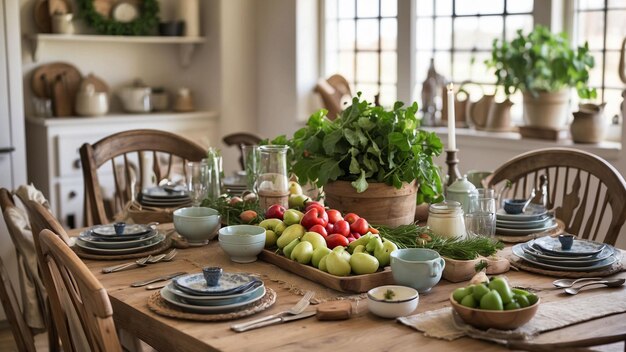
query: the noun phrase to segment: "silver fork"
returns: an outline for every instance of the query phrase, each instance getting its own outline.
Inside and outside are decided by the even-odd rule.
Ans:
[[[149,256],[141,258],[133,262],[130,262],[103,268],[102,271],[104,273],[110,273],[121,270],[128,267],[136,265],[142,266],[146,264],[148,260],[152,259],[153,258],[150,254]]]
[[[124,270],[132,267],[136,265],[140,267],[146,266],[150,264],[156,263],[162,260],[165,256],[165,254],[159,254],[161,255],[153,256],[151,254],[145,262],[141,262],[129,263],[130,264],[115,269],[110,272],[116,272]]]
[[[294,315],[302,313],[309,305],[310,301],[313,297],[315,293],[314,291],[307,291],[305,295],[293,306],[288,310],[264,317],[243,323],[231,325],[231,329],[240,332],[246,331],[250,327],[257,323],[269,320],[286,315]]]

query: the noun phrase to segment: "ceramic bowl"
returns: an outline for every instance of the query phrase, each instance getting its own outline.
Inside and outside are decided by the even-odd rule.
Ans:
[[[256,261],[258,255],[263,249],[265,245],[266,233],[264,228],[258,226],[248,225],[235,225],[225,227],[219,230],[219,242],[220,246],[230,257],[233,262],[242,263],[248,263]]]
[[[368,291],[367,295],[369,311],[380,317],[387,318],[395,318],[411,314],[418,307],[419,295],[417,290],[409,287],[394,285],[388,285],[384,286],[379,286]],[[385,299],[385,293],[390,289],[394,294],[391,299]]]
[[[220,226],[221,221],[221,217],[218,211],[212,208],[200,207],[188,207],[175,210],[173,214],[173,221],[175,229],[181,236],[185,238],[190,245],[201,245],[206,243],[215,237]]]
[[[456,302],[453,298],[451,294],[449,298],[453,308],[465,323],[481,329],[495,328],[501,330],[513,330],[525,324],[531,320],[536,313],[540,303],[540,299],[533,305],[523,308],[512,310],[505,310],[501,311],[478,309],[466,307]]]
[[[528,201],[525,199],[505,199],[503,202],[503,207],[506,213],[511,214],[521,214],[523,210],[524,204]]]

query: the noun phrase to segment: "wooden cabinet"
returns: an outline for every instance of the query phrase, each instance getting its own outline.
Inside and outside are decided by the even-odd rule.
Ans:
[[[49,200],[54,213],[64,226],[69,228],[83,225],[84,204],[84,190],[79,153],[80,146],[85,142],[93,143],[108,135],[126,130],[148,128],[168,131],[178,134],[196,142],[205,147],[216,146],[219,141],[217,113],[209,111],[201,111],[189,113],[173,113],[134,115],[110,115],[92,118],[52,118],[46,119],[30,117],[26,119],[27,152],[28,156],[27,162],[29,179],[39,188]],[[105,177],[102,181],[105,188],[105,194],[112,191],[106,186],[113,183]]]

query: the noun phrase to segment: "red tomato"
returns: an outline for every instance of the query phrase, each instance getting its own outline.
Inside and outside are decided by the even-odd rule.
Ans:
[[[349,213],[344,216],[344,220],[348,222],[350,224],[352,224],[357,221],[356,220],[360,218],[359,216],[353,213]]]
[[[350,233],[350,225],[347,221],[343,220],[338,220],[334,225],[334,229],[333,233],[337,233],[341,234],[346,237],[348,237]]]
[[[373,234],[379,234],[379,231],[377,229],[370,226],[368,229],[368,231],[372,233]]]
[[[325,238],[328,236],[328,232],[326,230],[323,226],[318,224],[311,227],[308,231],[313,232],[319,233],[321,235]]]
[[[357,232],[362,235],[366,234],[369,228],[369,224],[367,222],[364,218],[360,218],[350,225],[350,228],[351,232]]]
[[[329,219],[329,223],[333,224],[340,220],[343,220],[343,218],[341,214],[342,213],[335,209],[331,209],[326,211]]]
[[[347,246],[349,243],[348,239],[344,236],[340,234],[332,234],[327,237],[326,236],[326,241],[328,248],[332,249],[338,246]]]

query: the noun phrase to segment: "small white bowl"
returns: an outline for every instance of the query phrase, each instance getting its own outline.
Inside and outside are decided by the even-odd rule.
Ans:
[[[266,232],[264,228],[258,226],[248,225],[235,225],[225,227],[219,230],[219,242],[220,246],[230,257],[233,262],[242,263],[250,263],[257,260],[257,256],[263,249],[265,245]]]
[[[265,244],[264,241],[256,243],[246,244],[235,244],[219,241],[220,246],[230,257],[231,261],[238,263],[249,263],[257,261],[257,256],[263,249]]]
[[[205,207],[188,207],[175,210],[173,214],[173,221],[175,229],[181,236],[185,238],[190,245],[195,246],[205,244],[216,236],[218,230],[221,224],[221,217],[218,211],[214,209]]]
[[[417,290],[409,287],[394,285],[388,285],[384,286],[380,286],[369,290],[367,294],[368,302],[368,307],[371,313],[383,318],[395,318],[408,315],[414,311],[417,308],[419,300],[419,294]],[[385,292],[388,290],[392,290],[395,295],[389,300],[385,299]]]

